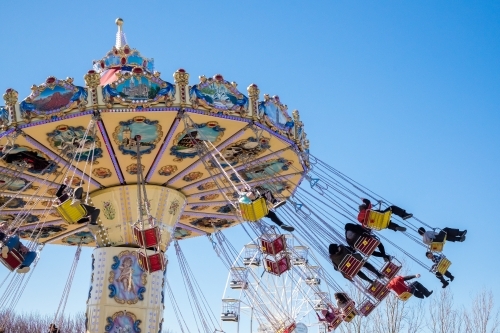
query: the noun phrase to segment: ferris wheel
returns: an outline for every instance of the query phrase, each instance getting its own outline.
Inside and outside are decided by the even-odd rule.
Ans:
[[[320,327],[315,311],[321,310],[330,294],[328,286],[321,284],[322,268],[309,248],[301,243],[297,238],[290,234],[278,235],[268,235],[267,241],[260,238],[246,244],[240,252],[229,272],[222,300],[222,307],[221,320],[225,322],[236,322],[239,328],[240,321],[250,320],[250,332],[256,331],[261,333],[282,332],[305,332],[310,331],[311,327]],[[273,263],[282,261],[287,263],[276,270]]]

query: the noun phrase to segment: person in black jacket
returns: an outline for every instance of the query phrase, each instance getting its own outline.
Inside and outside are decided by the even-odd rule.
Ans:
[[[358,240],[362,237],[369,237],[373,238],[374,236],[372,235],[370,230],[360,225],[351,223],[347,223],[345,226],[345,236],[347,244],[355,251],[355,245]],[[371,254],[375,257],[379,257],[382,258],[387,262],[391,260],[392,256],[386,254],[383,244],[379,241],[378,250],[380,251],[375,251]]]
[[[345,246],[340,244],[329,244],[329,250],[330,258],[334,266],[335,270],[339,270],[339,266],[344,258],[350,254],[351,254],[357,259],[361,261],[363,259],[359,253],[354,253],[352,250]],[[383,275],[379,272],[377,270],[374,266],[367,262],[365,262],[363,266],[374,274],[379,278],[383,278]],[[371,283],[375,282],[360,270],[357,274],[360,278]],[[346,279],[351,279],[342,272],[341,273]]]
[[[83,223],[90,222],[89,225],[97,226],[97,220],[100,213],[100,209],[96,209],[95,207],[85,204],[81,203],[83,192],[83,188],[80,186],[73,190],[73,194],[71,198],[73,200],[71,205],[81,204],[85,208],[87,212],[87,216],[84,217],[76,223]],[[65,202],[66,200],[70,199],[70,195],[68,194],[70,189],[67,185],[69,181],[66,177],[64,181],[60,186],[56,194],[56,195],[61,203]]]

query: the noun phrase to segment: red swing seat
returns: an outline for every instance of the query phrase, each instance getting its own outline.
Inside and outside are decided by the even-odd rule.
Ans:
[[[363,262],[355,257],[349,253],[342,261],[339,266],[339,270],[346,276],[351,279],[358,273],[363,266]]]
[[[366,256],[370,256],[380,243],[375,237],[371,236],[366,236],[359,238],[355,245],[355,247],[358,251]]]
[[[396,276],[396,275],[400,270],[402,266],[396,264],[392,262],[387,262],[383,267],[381,271],[381,272],[384,276],[386,278],[389,280],[390,280]]]
[[[161,235],[160,228],[157,226],[145,229],[141,229],[139,226],[135,225],[133,227],[133,233],[137,244],[142,247],[148,248],[152,247],[156,247],[160,244],[161,240]]]
[[[389,290],[386,285],[382,284],[380,281],[376,280],[373,283],[367,290],[369,294],[379,301],[383,300],[389,293]]]
[[[143,252],[139,252],[139,254],[138,258],[140,267],[145,271],[149,273],[152,273],[158,271],[163,271],[165,268],[166,264],[164,256],[162,252],[154,253],[156,254],[147,255]]]
[[[366,301],[362,303],[358,310],[363,316],[367,316],[375,309],[376,305],[369,300],[366,300]]]
[[[347,322],[351,322],[357,314],[357,312],[355,306],[355,302],[351,300],[349,300],[349,301],[345,306],[341,308],[341,311],[343,315],[343,321]]]
[[[24,256],[16,249],[10,249],[7,258],[3,258],[0,254],[0,261],[11,271],[13,271],[17,269],[21,265],[24,260]]]

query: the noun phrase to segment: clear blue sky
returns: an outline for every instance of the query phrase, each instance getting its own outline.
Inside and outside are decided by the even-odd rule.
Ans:
[[[156,67],[167,80],[177,68],[186,68],[193,84],[199,75],[211,76],[217,73],[245,88],[251,83],[257,83],[262,93],[277,94],[289,108],[299,110],[311,143],[311,152],[376,192],[407,208],[431,225],[466,227],[469,231],[466,243],[450,245],[446,253],[453,262],[452,271],[457,278],[451,286],[458,304],[468,303],[470,295],[484,287],[493,289],[500,303],[500,291],[493,282],[499,273],[497,253],[500,189],[500,3],[496,1],[365,1],[170,1],[128,2],[89,1],[1,2],[2,22],[0,26],[1,66],[0,92],[14,87],[22,98],[28,95],[32,84],[41,84],[49,74],[60,78],[71,77],[81,84],[94,59],[99,59],[114,45],[116,17],[123,17],[129,44],[146,56],[155,58]],[[39,266],[17,309],[55,313],[75,248],[47,246]],[[227,273],[203,237],[182,242],[183,248],[217,315]],[[90,249],[85,249],[66,311],[73,312],[84,310],[90,275]],[[228,233],[238,248],[248,241],[238,227]],[[168,273],[171,284],[181,286],[178,267],[172,263]],[[423,282],[433,288],[440,288],[437,279],[426,273]]]

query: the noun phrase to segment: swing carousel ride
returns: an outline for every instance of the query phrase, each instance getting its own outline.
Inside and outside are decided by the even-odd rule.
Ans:
[[[378,232],[388,226],[390,215],[370,211],[367,227],[374,233],[360,239],[355,246],[358,255],[347,255],[337,269],[365,295],[360,302],[334,303],[334,294],[346,294],[336,280],[342,276],[332,269],[328,251],[328,243],[345,243],[344,223],[355,221],[360,198],[369,198],[381,205],[389,202],[310,154],[308,141],[297,110],[290,115],[278,96],[261,95],[258,86],[251,83],[245,92],[218,73],[212,77],[200,76],[198,82],[190,85],[189,74],[182,68],[173,73],[173,84],[154,69],[154,62],[128,46],[122,27],[123,21],[117,18],[118,31],[115,46],[84,75],[84,85],[79,85],[71,78],[61,79],[51,76],[41,84],[32,86],[30,95],[21,100],[13,88],[4,93],[5,106],[0,106],[0,219],[8,225],[7,237],[17,233],[30,250],[39,253],[28,274],[15,274],[24,256],[13,249],[0,260],[13,273],[9,286],[22,291],[40,258],[44,244],[77,246],[76,263],[81,245],[94,248],[91,281],[86,314],[87,332],[158,332],[169,325],[163,322],[164,292],[168,294],[179,325],[186,326],[166,272],[166,252],[172,241],[190,299],[197,313],[193,317],[200,331],[213,332],[245,316],[250,317],[258,332],[305,332],[313,326],[322,332],[333,329],[358,315],[366,316],[389,294],[388,283],[403,266],[397,259],[378,261],[370,255],[382,240],[427,269],[433,269]],[[214,318],[181,250],[179,240],[205,235],[211,243],[217,256],[228,269],[228,278],[222,301],[222,314]],[[241,200],[242,193],[256,188],[288,203],[275,211],[283,222],[297,229],[292,233],[281,233],[278,227],[261,219],[270,213],[264,197],[247,202]],[[250,238],[240,252],[224,234],[224,228],[241,227]],[[381,272],[368,284],[355,276],[369,260]],[[399,222],[407,227],[406,235],[417,242],[415,226],[404,220]],[[18,300],[4,295],[0,300],[0,306],[13,308]],[[62,302],[64,308],[74,271],[72,267]],[[444,242],[432,244],[431,251],[441,252]],[[99,212],[97,222],[92,224],[91,211]],[[444,261],[436,270],[452,264],[443,256]]]

